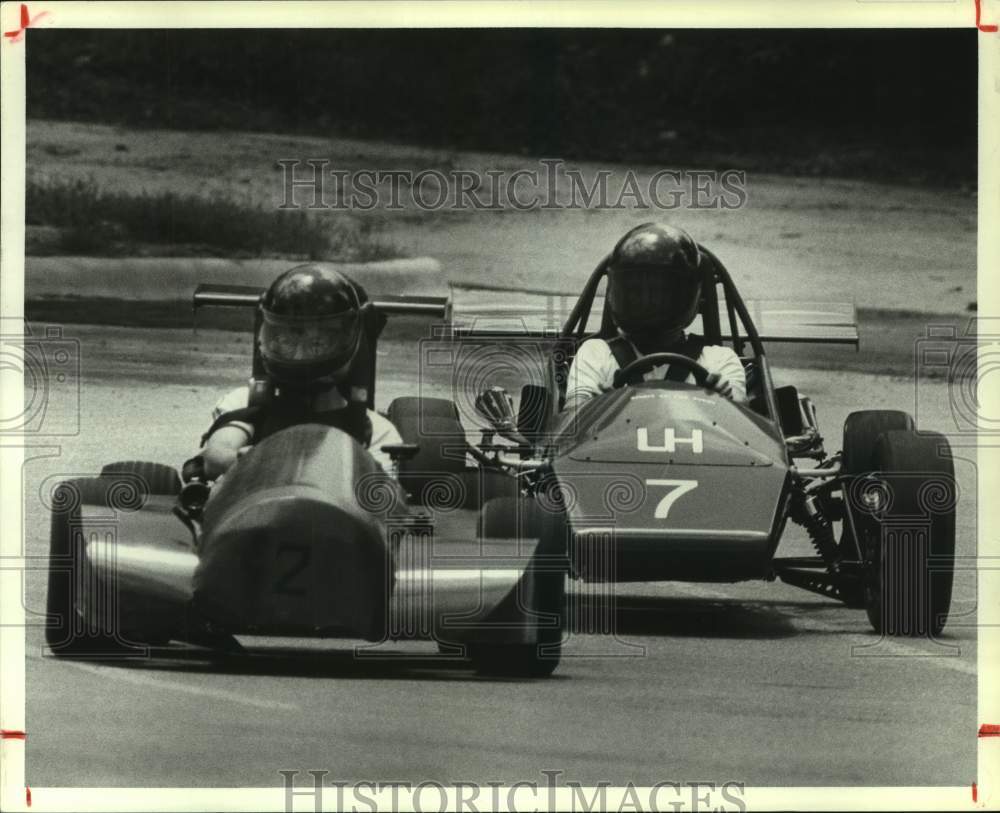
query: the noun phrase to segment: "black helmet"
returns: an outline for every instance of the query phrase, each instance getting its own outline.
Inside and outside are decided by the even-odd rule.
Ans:
[[[276,382],[294,388],[314,389],[341,383],[345,378],[359,350],[363,332],[362,312],[368,302],[363,289],[340,272],[323,265],[307,264],[287,270],[272,283],[262,302],[263,319],[260,336],[260,349],[265,369]]]
[[[682,229],[664,224],[646,223],[632,229],[621,238],[613,250],[608,267],[608,304],[616,324],[626,333],[653,330],[676,330],[686,328],[696,317],[701,291],[700,253],[696,241]]]

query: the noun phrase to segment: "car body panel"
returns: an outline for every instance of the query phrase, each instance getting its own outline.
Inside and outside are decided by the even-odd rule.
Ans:
[[[174,498],[150,496],[139,509],[112,512],[106,506],[82,505],[78,532],[84,541],[88,586],[76,604],[84,622],[106,629],[142,630],[143,634],[190,639],[192,625],[241,634],[363,638],[369,641],[410,638],[449,641],[531,643],[541,634],[533,586],[538,572],[566,566],[564,557],[545,555],[541,539],[480,539],[475,532],[476,511],[454,511],[442,534],[435,533],[434,517],[410,509],[397,483],[382,472],[369,454],[344,432],[324,426],[306,424],[279,432],[244,455],[219,482],[205,510],[203,529],[196,546],[190,530],[173,512]]]
[[[376,478],[381,487],[392,488],[391,480],[379,475],[377,465],[364,449],[344,432],[333,432],[317,424],[305,424],[290,432],[279,432],[256,445],[218,482],[205,509],[198,567],[194,575],[195,603],[210,617],[230,629],[241,624],[264,630],[282,627],[350,632],[366,639],[377,638],[386,625],[386,612],[396,570],[383,528],[385,520],[359,505],[359,485]]]
[[[777,430],[727,399],[695,386],[671,382],[650,382],[601,394],[562,421],[556,441],[558,451],[552,463],[572,531],[571,560],[574,571],[585,579],[605,581],[698,580],[730,581],[763,577],[774,546],[788,484],[789,464]]]
[[[762,466],[781,465],[785,460],[784,444],[773,428],[760,423],[747,408],[699,387],[675,382],[651,381],[602,394],[584,405],[561,426],[556,442],[562,455],[568,455],[576,460],[602,463],[666,461],[675,466]]]

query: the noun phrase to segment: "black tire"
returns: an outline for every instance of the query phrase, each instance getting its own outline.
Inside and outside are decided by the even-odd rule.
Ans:
[[[50,528],[50,543],[47,596],[46,601],[46,641],[55,656],[80,656],[117,648],[109,636],[93,630],[81,630],[74,595],[75,590],[86,583],[81,545],[83,541],[75,532],[80,515],[80,506],[84,504],[105,504],[110,480],[102,478],[77,478],[59,483],[53,492]]]
[[[474,645],[470,647],[470,656],[478,674],[489,677],[538,678],[551,676],[561,660],[561,642],[555,643]]]
[[[530,678],[548,677],[560,663],[565,609],[565,558],[564,543],[560,543],[561,524],[559,518],[541,510],[533,500],[521,498],[499,498],[488,501],[480,511],[478,530],[480,538],[540,538],[539,554],[543,554],[543,560],[530,565],[524,581],[531,586],[530,603],[533,611],[545,616],[557,615],[561,622],[558,626],[544,625],[536,628],[537,641],[533,643],[476,642],[469,645],[469,655],[477,672],[484,676]],[[559,563],[557,567],[552,566],[556,559]]]
[[[405,443],[417,444],[419,451],[413,458],[399,463],[399,482],[418,505],[433,501],[437,507],[446,509],[462,507],[466,491],[456,479],[467,470],[464,450],[467,444],[464,430],[460,422],[458,409],[453,402],[445,399],[413,397],[403,397],[392,400],[386,415],[396,427]]]
[[[468,468],[457,477],[464,490],[464,500],[461,507],[470,510],[481,510],[486,503],[492,500],[504,498],[517,499],[521,492],[521,485],[518,478],[504,472],[480,468]]]
[[[552,396],[547,387],[536,384],[524,384],[521,389],[518,407],[517,421],[518,431],[533,443],[537,443],[544,434],[552,414]]]
[[[127,500],[136,495],[134,480],[120,480],[108,473],[96,478],[78,478],[62,482],[53,490],[50,529],[50,542],[46,610],[47,616],[45,632],[46,642],[54,655],[62,657],[119,657],[130,654],[140,654],[144,651],[140,643],[166,643],[166,638],[144,640],[138,632],[103,629],[98,625],[83,625],[77,607],[77,599],[96,600],[91,596],[75,594],[92,586],[83,549],[84,540],[78,530],[82,504],[112,506],[123,494]]]
[[[515,497],[502,497],[488,500],[480,509],[477,531],[480,538],[490,537],[497,538],[537,538],[543,533],[544,515],[534,500]]]
[[[180,492],[182,485],[179,475],[174,468],[160,463],[140,461],[122,461],[109,464],[103,467],[100,476],[133,475],[144,481],[148,494],[157,495],[176,496]]]
[[[957,490],[950,447],[945,436],[935,433],[918,434],[904,429],[884,432],[873,446],[873,474],[856,478],[849,489],[864,558],[863,570],[865,610],[875,631],[890,636],[937,637],[947,622],[953,587],[955,551],[955,514]]]
[[[843,431],[842,460],[841,466],[842,474],[856,476],[878,469],[874,459],[875,444],[881,435],[888,431],[899,430],[914,430],[914,420],[907,412],[896,410],[865,410],[850,413],[845,420]],[[853,561],[858,559],[861,541],[855,539],[849,523],[844,522],[838,549],[843,559]]]
[[[426,418],[452,418],[458,421],[460,416],[456,405],[449,399],[413,396],[396,397],[391,403],[387,411],[392,420],[403,419],[409,417],[422,416]]]
[[[872,470],[874,449],[877,440],[885,432],[896,430],[914,431],[914,419],[906,412],[895,410],[866,410],[849,413],[845,421],[843,431],[842,462],[842,471],[846,474],[860,474]]]

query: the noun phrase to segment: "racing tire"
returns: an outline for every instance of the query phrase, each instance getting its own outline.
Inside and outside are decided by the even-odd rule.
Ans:
[[[477,673],[485,677],[538,678],[551,676],[561,660],[561,643],[534,643],[525,644],[474,645],[470,647],[470,656]]]
[[[459,412],[457,406],[450,399],[414,396],[404,396],[393,399],[387,411],[390,416],[396,420],[404,419],[409,417],[440,418],[450,418],[459,419]]]
[[[417,397],[399,397],[390,402],[386,417],[397,427],[403,442],[418,445],[419,451],[412,458],[399,462],[399,482],[417,504],[433,503],[438,508],[449,509],[462,507],[465,491],[459,479],[466,470],[465,449],[467,445],[465,433],[460,421],[458,409],[452,401],[445,399]]]
[[[487,500],[480,510],[478,521],[477,532],[480,538],[537,538],[544,532],[545,516],[534,500],[515,497],[501,497]]]
[[[58,657],[119,657],[130,654],[141,654],[145,651],[140,643],[165,644],[166,639],[140,641],[135,633],[129,632],[127,641],[118,630],[102,629],[100,624],[85,624],[77,608],[76,593],[93,587],[83,548],[84,540],[79,530],[82,504],[107,505],[115,500],[115,489],[121,487],[121,482],[106,474],[96,478],[77,478],[59,483],[52,493],[51,504],[50,541],[46,606],[45,638],[51,652]],[[101,596],[90,595],[90,600],[101,601]]]
[[[843,430],[842,457],[841,470],[843,474],[854,476],[865,474],[877,468],[874,463],[873,456],[875,445],[881,435],[888,431],[901,430],[913,431],[915,427],[913,419],[908,413],[898,410],[863,410],[850,413],[845,420]],[[855,540],[850,523],[844,522],[838,549],[843,559],[857,561],[862,540]]]
[[[874,444],[872,472],[855,478],[849,487],[863,554],[863,593],[866,612],[874,631],[887,636],[938,637],[946,624],[951,602],[954,575],[957,489],[950,447],[945,436],[935,433],[918,434],[907,430],[894,430],[883,433]]]
[[[180,493],[182,483],[176,470],[169,466],[159,463],[140,461],[122,461],[105,465],[101,471],[101,476],[130,475],[136,476],[144,481],[148,495],[158,495],[174,496]]]
[[[560,663],[565,615],[565,587],[566,565],[561,518],[541,510],[534,500],[504,497],[490,500],[481,508],[478,528],[479,538],[536,538],[540,540],[537,557],[529,565],[522,582],[531,591],[527,598],[530,607],[526,614],[536,614],[541,621],[535,631],[536,641],[531,643],[491,642],[474,642],[469,645],[469,656],[478,674],[489,677],[538,678],[550,676]],[[546,623],[541,618],[551,619],[554,615],[558,618],[558,624]],[[523,623],[523,610],[515,615]],[[523,600],[516,589],[518,601]]]
[[[842,469],[845,474],[860,474],[871,470],[872,456],[878,438],[886,432],[897,430],[914,431],[914,420],[908,413],[897,410],[865,410],[850,413],[845,420],[843,431],[842,462]]]

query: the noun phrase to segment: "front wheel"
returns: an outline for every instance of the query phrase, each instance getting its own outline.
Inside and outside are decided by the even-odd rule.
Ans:
[[[47,643],[55,656],[73,656],[116,653],[122,648],[113,631],[101,625],[89,624],[82,610],[84,603],[89,599],[88,588],[92,586],[84,550],[85,539],[80,521],[81,507],[86,504],[105,504],[108,494],[109,479],[99,478],[78,478],[61,482],[53,492],[50,531],[50,544],[46,608],[47,618],[45,631]]]
[[[81,518],[84,505],[100,506],[105,509],[127,505],[132,511],[146,496],[131,477],[117,477],[108,470],[99,477],[71,479],[58,484],[52,495],[45,636],[52,654],[61,657],[118,657],[129,654],[141,654],[143,644],[163,644],[170,638],[159,635],[146,636],[137,630],[120,628],[117,610],[116,584],[101,584],[95,577],[86,554],[87,532]]]
[[[477,645],[470,647],[470,657],[477,672],[485,676],[527,678],[549,677],[560,663],[561,653],[561,642],[548,643]]]
[[[843,426],[842,471],[845,475],[855,476],[869,473],[880,468],[873,457],[877,441],[884,433],[897,430],[913,431],[915,427],[913,419],[908,413],[897,410],[864,410],[852,412],[848,415]],[[860,532],[856,538],[851,523],[844,523],[838,549],[845,560],[856,560],[864,557]]]
[[[951,602],[955,555],[955,514],[957,490],[950,447],[946,438],[936,432],[919,435],[912,431],[898,430],[883,433],[875,444],[874,455],[875,471],[855,478],[851,486],[851,497],[862,545],[865,610],[875,631],[888,636],[939,636],[947,620]]]
[[[477,672],[486,676],[530,678],[548,677],[560,663],[565,619],[565,529],[560,516],[542,510],[534,500],[521,498],[497,498],[488,501],[481,509],[478,529],[479,539],[540,540],[517,588],[497,609],[492,622],[504,621],[512,629],[518,626],[531,627],[524,632],[531,642],[478,641],[469,645],[469,656]]]

